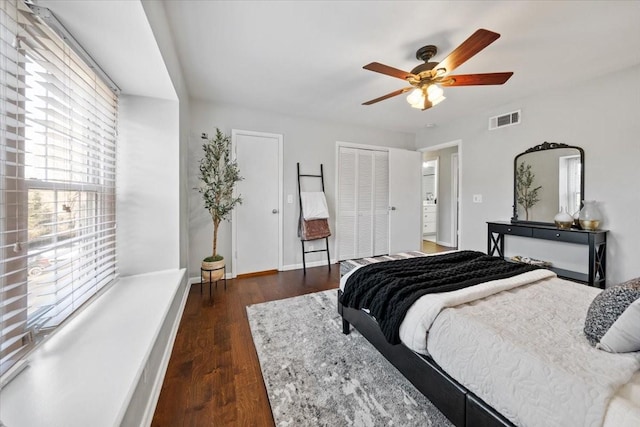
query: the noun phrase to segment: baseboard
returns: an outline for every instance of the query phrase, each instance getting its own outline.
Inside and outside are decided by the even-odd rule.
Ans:
[[[453,244],[449,242],[439,241],[437,239],[436,244],[437,244],[441,246],[449,247],[453,247],[454,246]]]
[[[324,260],[318,261],[306,262],[306,268],[313,267],[327,266],[327,262],[326,259]],[[281,271],[287,271],[292,270],[303,269],[303,264],[301,263],[297,263],[299,264],[284,265]],[[331,263],[332,265],[337,263],[337,259],[331,259]]]
[[[295,264],[285,265],[278,271],[288,271],[292,270],[303,269],[303,264],[301,263]],[[320,261],[314,261],[306,263],[307,268],[316,267],[327,266],[327,260],[322,260]],[[190,285],[196,284],[200,284],[200,277],[192,277],[188,280]],[[233,278],[231,273],[227,273],[225,277],[229,280]],[[339,262],[335,259],[331,259],[331,265],[338,263]]]

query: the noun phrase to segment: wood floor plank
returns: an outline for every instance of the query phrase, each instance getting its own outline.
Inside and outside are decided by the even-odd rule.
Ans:
[[[301,270],[288,271],[270,275],[247,277],[228,281],[227,290],[220,284],[212,289],[213,298],[209,299],[208,285],[204,285],[202,295],[199,285],[192,285],[181,321],[152,424],[156,427],[195,426],[274,426],[271,410],[246,314],[246,306],[325,290],[337,288],[339,281],[339,267],[333,264],[331,272],[325,267],[308,268],[306,277]]]
[[[260,276],[252,276],[228,281],[226,291],[221,282],[211,290],[213,299],[209,298],[208,284],[204,286],[201,294],[199,284],[191,286],[152,423],[153,427],[251,426],[262,427],[273,427],[274,423],[256,351],[253,342],[246,312],[248,305],[287,298],[337,288],[339,284],[339,265],[335,264],[329,272],[328,266],[308,268],[306,276],[301,269]],[[434,244],[428,252],[436,252],[449,249]]]

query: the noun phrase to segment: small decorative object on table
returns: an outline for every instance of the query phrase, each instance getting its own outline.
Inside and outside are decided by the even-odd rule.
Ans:
[[[596,201],[583,201],[584,205],[579,214],[579,222],[582,229],[592,231],[599,229],[600,222],[602,219],[602,215],[596,204]]]
[[[520,256],[521,255],[511,256],[510,260],[515,262],[533,265],[544,267],[549,267],[552,265],[551,262],[547,261],[540,260],[532,258]]]
[[[573,217],[566,212],[566,208],[563,207],[561,211],[557,214],[555,215],[554,220],[555,225],[560,229],[570,229],[573,223]]]
[[[579,219],[580,209],[573,214],[573,224],[575,228],[581,229]]]

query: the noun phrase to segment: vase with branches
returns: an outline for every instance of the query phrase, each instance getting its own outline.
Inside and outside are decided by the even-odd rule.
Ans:
[[[205,207],[212,219],[213,225],[212,253],[203,260],[203,269],[206,262],[223,262],[223,257],[219,255],[217,246],[219,225],[228,218],[235,206],[242,203],[241,197],[234,195],[234,188],[237,182],[242,180],[237,162],[231,159],[231,148],[230,137],[222,133],[217,127],[214,139],[203,136],[206,140],[202,146],[204,154],[199,164],[199,175],[200,185],[197,189],[203,198]]]
[[[535,205],[536,203],[540,201],[538,193],[542,188],[542,186],[538,186],[532,189],[535,178],[535,174],[531,170],[531,165],[524,162],[519,164],[516,173],[516,185],[517,201],[523,208],[525,212],[525,220],[529,220],[529,209]]]

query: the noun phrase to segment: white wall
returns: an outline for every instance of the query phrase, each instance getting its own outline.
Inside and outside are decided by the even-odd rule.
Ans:
[[[608,75],[607,79],[601,79],[543,94],[434,128],[422,130],[416,135],[417,147],[426,147],[461,138],[464,156],[461,160],[461,241],[465,249],[487,250],[487,232],[486,221],[511,219],[513,199],[513,159],[519,153],[544,141],[564,143],[581,147],[585,150],[585,199],[599,201],[605,219],[600,228],[609,229],[607,251],[607,283],[611,285],[640,275],[640,265],[637,261],[638,240],[640,236],[640,193],[635,186],[640,180],[640,144],[637,139],[640,134],[640,67],[634,67]],[[558,244],[548,243],[549,247],[540,247],[541,242],[530,239],[522,239],[527,247],[531,247],[545,259],[558,260],[566,264],[583,263],[573,245],[560,249]],[[488,117],[513,111],[522,109],[522,124],[491,131],[487,131]],[[472,194],[483,194],[483,203],[475,205],[472,201]]]
[[[189,256],[188,201],[189,188],[188,181],[188,145],[190,130],[190,100],[179,59],[173,42],[172,33],[166,14],[163,3],[158,1],[142,0],[142,5],[152,30],[172,83],[178,98],[179,109],[179,212],[180,243],[179,248],[181,268],[186,268]]]
[[[117,228],[117,252],[119,273],[124,276],[180,267],[179,180],[179,146],[178,103],[174,101],[127,95],[121,95],[119,110],[119,131],[116,200]]]
[[[204,209],[201,197],[194,189],[197,185],[197,167],[201,154],[202,141],[199,135],[204,132],[212,134],[217,126],[228,135],[232,129],[247,130],[280,134],[284,135],[284,193],[285,199],[284,212],[284,268],[301,267],[302,259],[297,231],[298,212],[297,195],[296,162],[300,162],[303,173],[319,173],[320,163],[324,165],[326,195],[331,216],[330,223],[331,230],[335,233],[335,153],[336,141],[410,149],[414,148],[414,135],[396,132],[383,131],[335,123],[327,123],[228,105],[221,105],[198,101],[191,101],[191,127],[192,131],[189,149],[189,238],[190,244],[189,277],[198,277],[201,259],[209,255],[213,229],[208,212]],[[221,225],[219,236],[220,253],[228,260],[231,249],[230,233],[231,225],[227,222]],[[307,261],[321,260],[326,257],[325,253],[309,254]],[[332,259],[335,255],[335,236],[331,236],[330,243]],[[293,195],[294,204],[286,204],[286,198],[289,194]]]

